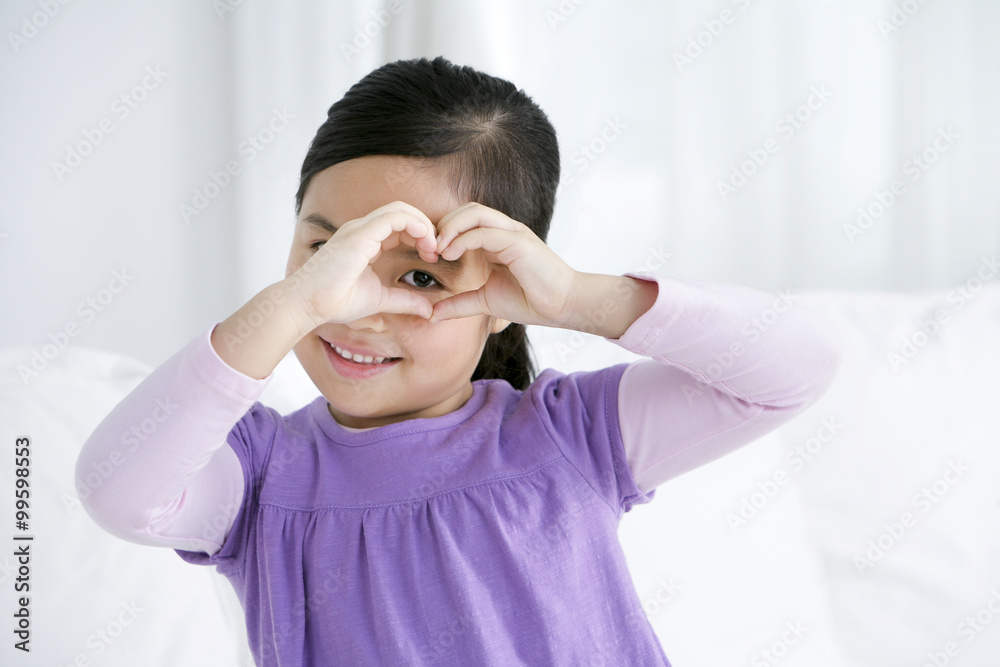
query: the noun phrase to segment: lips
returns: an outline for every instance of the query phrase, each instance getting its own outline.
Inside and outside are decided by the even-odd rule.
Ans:
[[[374,354],[375,350],[354,350],[324,341],[324,349],[333,371],[341,377],[353,382],[370,380],[389,372],[398,365],[402,363],[402,359]],[[360,361],[354,361],[355,357],[360,357]],[[362,354],[362,352],[369,352],[369,354]]]
[[[377,365],[387,363],[398,360],[399,358],[386,355],[380,355],[373,351],[361,350],[357,350],[341,346],[324,340],[327,345],[332,348],[336,354],[345,359],[361,365]]]

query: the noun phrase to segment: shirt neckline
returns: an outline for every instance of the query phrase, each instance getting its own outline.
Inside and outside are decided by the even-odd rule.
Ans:
[[[450,428],[463,422],[480,410],[485,403],[492,380],[478,380],[473,383],[473,394],[461,407],[449,413],[434,417],[409,419],[385,425],[363,429],[355,429],[343,426],[329,413],[327,400],[322,395],[316,398],[309,406],[310,414],[327,436],[335,443],[348,446],[363,446],[391,438]]]

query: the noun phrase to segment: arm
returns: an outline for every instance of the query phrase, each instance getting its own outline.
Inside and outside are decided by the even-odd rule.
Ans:
[[[619,418],[629,466],[638,486],[647,492],[667,480],[720,457],[780,426],[819,398],[832,382],[840,360],[838,347],[820,317],[793,303],[791,298],[742,287],[645,277],[622,277],[651,287],[636,285],[613,303],[648,303],[643,290],[658,288],[655,303],[630,323],[631,311],[624,311],[624,319],[596,331],[632,352],[652,357],[629,365],[619,387]],[[626,329],[619,337],[612,336],[624,325]],[[591,291],[596,303],[602,291]]]
[[[83,506],[99,526],[118,537],[142,544],[213,553],[221,548],[243,499],[246,481],[241,463],[225,440],[235,424],[252,406],[268,382],[274,366],[294,344],[294,334],[285,333],[290,318],[278,308],[249,337],[239,323],[263,304],[280,300],[288,285],[283,282],[262,291],[226,321],[202,333],[140,383],[99,425],[84,444],[76,465],[77,487]],[[253,359],[253,364],[243,364],[245,371],[232,367],[242,362],[240,355]]]
[[[839,362],[839,352],[819,317],[783,298],[743,287],[690,282],[675,279],[581,273],[572,269],[523,224],[481,204],[469,203],[444,216],[439,224],[439,245],[443,259],[455,259],[468,249],[483,249],[489,262],[503,269],[492,271],[483,287],[436,302],[432,321],[483,313],[508,321],[569,329],[599,335],[636,353],[653,357],[626,369],[620,384],[619,416],[624,447],[633,478],[646,492],[665,480],[719,456],[766,433],[793,416],[821,395],[831,382]]]

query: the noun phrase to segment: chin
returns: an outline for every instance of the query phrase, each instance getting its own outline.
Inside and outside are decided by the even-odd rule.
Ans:
[[[373,419],[385,416],[376,412],[360,409],[355,406],[343,403],[345,402],[336,400],[331,401],[329,396],[325,396],[330,408],[340,414],[350,418],[359,419]]]

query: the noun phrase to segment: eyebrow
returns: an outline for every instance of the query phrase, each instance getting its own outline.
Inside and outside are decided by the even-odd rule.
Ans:
[[[455,260],[446,260],[440,257],[433,263],[427,262],[421,258],[419,252],[416,248],[405,246],[401,252],[406,259],[420,262],[442,274],[452,277],[460,275],[465,269],[464,257],[462,256]],[[319,213],[312,213],[301,220],[303,222],[314,226],[333,235],[338,230],[329,220]]]
[[[316,213],[312,213],[301,220],[304,222],[312,225],[330,233],[331,235],[335,233],[336,229],[330,221],[320,214]]]

